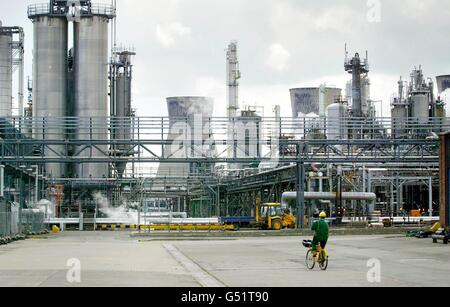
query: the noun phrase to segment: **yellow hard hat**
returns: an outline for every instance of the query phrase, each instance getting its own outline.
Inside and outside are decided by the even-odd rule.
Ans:
[[[328,215],[324,212],[321,212],[319,216],[321,218],[326,218],[327,216]]]

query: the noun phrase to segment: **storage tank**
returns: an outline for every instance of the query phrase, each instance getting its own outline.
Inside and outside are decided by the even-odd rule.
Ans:
[[[370,102],[370,79],[366,76],[365,75],[361,77],[361,98],[362,114],[365,116],[370,116],[371,107]]]
[[[406,138],[407,134],[407,130],[406,128],[408,120],[408,111],[407,104],[403,102],[400,102],[398,98],[395,98],[392,109],[391,108],[392,130],[392,137],[397,139],[400,138]]]
[[[1,23],[0,24],[0,117],[12,117],[12,44],[12,35],[8,33],[3,33]]]
[[[428,97],[429,97],[427,93],[416,93],[418,94],[414,94],[411,98],[411,118],[416,122],[421,124],[425,124],[429,122],[429,101]]]
[[[296,88],[290,90],[291,101],[293,117],[302,117],[306,115],[311,113],[322,116],[325,116],[326,110],[327,107],[341,97],[342,90],[337,88],[327,87],[312,87],[308,88]]]
[[[237,148],[234,149],[235,157],[240,158],[261,158],[261,139],[262,131],[261,127],[262,123],[262,118],[253,110],[243,110],[240,117],[236,118],[236,120]]]
[[[181,146],[173,143],[164,147],[164,156],[184,159],[187,157],[205,157],[212,156],[215,150],[212,145],[213,137],[208,125],[213,113],[213,107],[214,103],[213,98],[193,96],[186,96],[184,97],[173,97],[167,98],[167,103],[170,120],[170,128],[168,140],[186,140],[188,144],[194,139],[194,135],[200,133],[202,136],[202,140],[196,139],[198,146],[205,145],[199,150],[195,150],[191,147]],[[171,163],[167,164],[160,164],[158,171],[158,177],[171,177],[169,176],[185,177],[190,174],[207,173],[211,171],[213,166],[211,163],[202,165],[190,163]],[[209,145],[206,141],[210,140]]]
[[[33,106],[34,128],[34,137],[38,139],[51,140],[62,140],[66,139],[63,118],[67,116],[67,67],[68,23],[66,18],[60,17],[52,17],[44,15],[30,15],[34,27],[33,54]],[[46,172],[49,177],[58,178],[64,176],[66,168],[66,164],[61,163],[57,164],[46,164]],[[44,153],[46,157],[54,158],[60,155],[66,155],[66,149],[64,145],[51,145]]]
[[[341,103],[334,103],[327,107],[327,132],[326,132],[328,140],[340,140],[347,139],[348,135],[347,119],[348,115],[347,106]]]
[[[94,15],[89,17],[84,17],[78,22],[74,23],[74,60],[75,82],[75,98],[74,115],[79,118],[79,127],[77,133],[77,140],[107,140],[108,136],[107,120],[108,114],[107,100],[108,94],[108,84],[107,80],[108,62],[108,28],[109,16]],[[108,177],[109,173],[108,163],[86,163],[76,166],[76,176],[80,178],[97,178]],[[88,148],[84,145],[79,148],[79,157],[104,157],[108,155],[108,146],[104,145],[96,146],[99,148]]]

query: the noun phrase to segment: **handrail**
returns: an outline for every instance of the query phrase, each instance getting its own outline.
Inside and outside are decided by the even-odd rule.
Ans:
[[[27,9],[28,17],[31,18],[39,16],[47,15],[60,16],[65,16],[67,13],[67,7],[57,7],[58,11],[52,11],[50,4],[46,3],[41,3],[39,4],[35,4],[29,5]],[[82,6],[80,12],[81,16],[105,16],[109,18],[112,18],[116,16],[116,10],[114,6],[107,4],[100,4],[96,3],[87,8]]]

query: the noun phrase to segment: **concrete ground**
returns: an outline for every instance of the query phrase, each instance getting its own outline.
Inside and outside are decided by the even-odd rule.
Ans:
[[[450,246],[432,243],[431,239],[422,240],[395,235],[359,236],[346,236],[332,237],[329,242],[330,264],[328,270],[323,272],[318,269],[311,271],[306,269],[304,260],[306,251],[300,243],[303,238],[289,237],[255,238],[230,238],[183,240],[164,239],[156,240],[131,238],[129,232],[67,232],[42,238],[16,242],[5,246],[0,246],[0,286],[163,286],[186,287],[213,286],[248,287],[285,286],[450,286]],[[70,259],[80,260],[81,274],[68,275],[81,277],[81,283],[68,283],[67,274],[75,271],[67,265]],[[380,283],[370,283],[367,274],[378,272],[377,267],[367,266],[380,263]],[[378,275],[368,274],[375,281]]]

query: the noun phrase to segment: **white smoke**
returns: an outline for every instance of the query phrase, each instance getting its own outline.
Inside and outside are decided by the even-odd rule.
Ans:
[[[172,213],[165,210],[157,212],[143,212],[141,209],[141,217],[139,222],[138,204],[134,203],[124,203],[119,206],[115,207],[110,205],[108,200],[101,192],[96,192],[92,194],[93,198],[97,205],[98,211],[105,215],[107,219],[111,219],[115,223],[119,222],[125,224],[135,224],[144,223],[148,224],[153,223],[169,223],[175,219],[187,219],[187,214],[183,212],[179,213]]]
[[[54,204],[50,201],[45,199],[41,199],[35,206],[35,208],[45,213],[46,215],[46,217],[54,217],[55,215],[55,204]]]
[[[107,198],[99,192],[95,192],[93,195],[94,200],[98,206],[98,210],[102,213],[108,218],[123,221],[127,221],[132,224],[138,224],[138,210],[130,208],[127,204],[123,204],[117,207],[110,206]]]
[[[271,45],[269,51],[268,59],[267,61],[267,65],[271,68],[277,71],[284,71],[287,67],[289,63],[291,57],[291,53],[281,44],[277,43]]]

